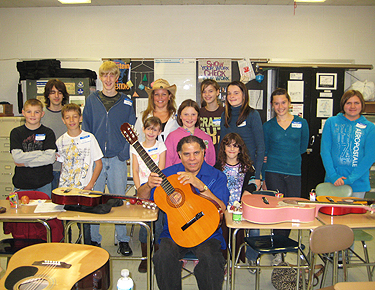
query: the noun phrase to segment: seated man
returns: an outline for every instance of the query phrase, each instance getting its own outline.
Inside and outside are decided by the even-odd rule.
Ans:
[[[180,246],[174,242],[170,234],[167,220],[164,226],[163,232],[160,236],[161,240],[159,250],[155,252],[153,260],[158,287],[164,290],[170,289],[177,290],[182,288],[181,277],[181,272],[182,262],[180,261],[188,251],[192,251],[200,261],[194,269],[194,274],[197,280],[199,289],[222,289],[222,285],[224,278],[224,272],[225,260],[220,249],[225,249],[226,246],[220,226],[207,240],[196,246],[191,248],[185,248]],[[188,136],[181,139],[177,146],[177,151],[182,163],[171,166],[162,171],[167,177],[174,174],[178,174],[180,183],[185,184],[190,184],[202,195],[214,200],[221,208],[224,212],[230,195],[226,185],[227,181],[225,174],[209,165],[204,160],[205,151],[206,147],[202,139],[195,136]],[[153,200],[155,188],[161,185],[162,179],[157,173],[151,173],[147,182],[138,189],[138,195],[139,197]]]

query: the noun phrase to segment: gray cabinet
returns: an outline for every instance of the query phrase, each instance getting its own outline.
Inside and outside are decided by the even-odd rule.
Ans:
[[[14,173],[14,169],[15,165],[12,158],[10,151],[10,133],[13,128],[23,125],[25,121],[24,117],[0,117],[0,199],[5,199],[13,189],[12,178]]]

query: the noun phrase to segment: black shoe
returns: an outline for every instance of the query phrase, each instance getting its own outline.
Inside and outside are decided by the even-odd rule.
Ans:
[[[138,271],[141,273],[146,273],[147,271],[147,260],[142,260],[138,268]]]
[[[101,247],[101,243],[100,243],[93,241],[92,240],[91,245],[99,247]]]
[[[117,252],[122,254],[124,256],[128,256],[132,255],[132,249],[130,247],[128,242],[119,242],[119,247]]]

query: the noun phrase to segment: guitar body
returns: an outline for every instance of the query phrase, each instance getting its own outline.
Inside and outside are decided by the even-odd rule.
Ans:
[[[302,198],[281,198],[257,194],[253,194],[251,195],[247,195],[242,198],[243,219],[254,223],[265,224],[269,224],[285,222],[310,222],[314,220],[316,215],[315,205],[298,205],[284,202],[291,201],[306,200]],[[266,198],[269,204],[264,203],[263,198]]]
[[[204,197],[194,193],[190,184],[182,185],[178,179],[178,174],[169,176],[167,179],[175,189],[175,193],[168,195],[166,193],[161,186],[157,187],[154,194],[154,200],[158,207],[164,211],[168,217],[168,225],[171,236],[178,245],[189,248],[198,245],[210,237],[217,229],[220,223],[222,217],[222,213],[214,203],[213,201]],[[202,215],[189,225],[186,224],[200,214]]]
[[[108,289],[110,284],[109,254],[104,249],[92,246],[78,244],[58,243],[44,243],[34,245],[21,249],[12,256],[9,262],[5,275],[0,281],[0,288],[10,290],[35,289],[52,289],[60,290],[64,289],[85,290],[92,290],[94,286],[93,274],[100,272],[102,277],[98,283],[101,289]],[[53,261],[64,262],[70,265],[70,268],[60,267],[55,267],[43,265],[32,265],[38,261]]]
[[[344,215],[353,213],[356,214],[363,214],[367,212],[367,209],[362,208],[358,207],[346,207],[328,206],[324,206],[319,209],[320,212],[324,214],[336,216],[337,215]],[[354,199],[354,204],[357,205],[365,205],[368,203],[364,201],[362,201],[358,198],[353,197],[347,198],[331,196],[327,196],[331,199],[335,202],[343,202],[348,201],[352,202]],[[316,201],[323,202],[329,202],[329,198],[328,200],[326,196],[318,196]],[[356,202],[355,199],[359,199]]]
[[[99,191],[85,190],[74,188],[61,187],[53,190],[51,197],[53,203],[64,205],[81,205],[94,207],[100,204],[105,204],[110,199],[118,199],[129,200],[131,204],[138,204],[149,209],[156,209],[156,205],[151,201],[145,199],[141,199],[134,196],[127,196],[119,195],[105,194]]]
[[[61,187],[53,190],[51,197],[52,202],[57,204],[64,205],[75,205],[96,206],[102,203],[102,192],[96,191],[87,191],[87,194],[83,193],[86,191],[75,188],[71,188]]]

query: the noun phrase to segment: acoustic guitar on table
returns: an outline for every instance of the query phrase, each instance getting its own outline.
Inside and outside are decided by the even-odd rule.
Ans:
[[[341,214],[354,213],[363,213],[367,211],[375,211],[375,208],[362,203],[354,203],[351,198],[344,202],[345,198],[328,197],[336,202],[329,201],[326,196],[321,198],[328,201],[310,201],[306,199],[293,197],[289,198],[280,198],[272,196],[268,196],[259,194],[245,195],[242,199],[243,219],[254,223],[267,224],[286,222],[312,222],[318,214],[319,210],[324,213],[333,211],[332,207],[337,215],[340,211]]]
[[[222,219],[223,213],[221,209],[216,202],[202,195],[197,194],[194,189],[190,184],[183,185],[179,182],[177,174],[172,175],[167,178],[144,149],[139,142],[136,134],[128,123],[124,123],[121,127],[121,131],[126,139],[134,148],[151,172],[157,173],[163,180],[160,186],[155,189],[154,196],[154,200],[159,208],[167,214],[169,230],[172,238],[179,245],[183,247],[193,247],[203,242],[211,236],[218,228]]]
[[[149,200],[139,198],[135,196],[128,196],[108,194],[103,193],[99,191],[87,190],[80,189],[76,188],[64,187],[53,189],[51,197],[52,202],[57,204],[64,205],[80,205],[89,206],[93,207],[106,202],[112,198],[117,198],[127,200],[132,204],[136,204],[143,205],[143,207],[150,209],[156,209],[156,204]]]
[[[110,285],[109,255],[107,251],[101,248],[87,245],[63,243],[42,243],[23,248],[15,253],[9,261],[5,275],[0,281],[0,288],[10,290],[24,290],[28,289],[41,290],[67,290],[72,289],[77,290],[108,289]]]

